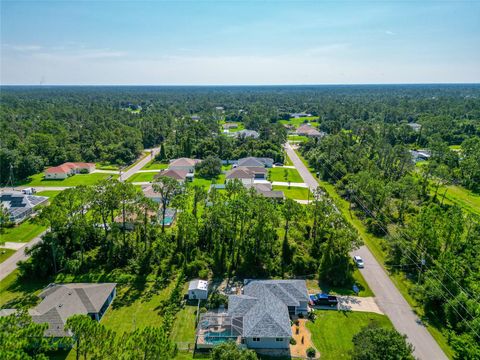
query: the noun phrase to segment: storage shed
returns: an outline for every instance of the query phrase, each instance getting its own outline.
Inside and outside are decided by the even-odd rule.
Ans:
[[[203,300],[208,298],[208,281],[199,279],[194,280],[190,281],[188,291],[188,299],[190,300],[194,300],[199,299]]]

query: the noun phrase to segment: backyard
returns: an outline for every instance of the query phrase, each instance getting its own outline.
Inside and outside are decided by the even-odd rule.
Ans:
[[[350,358],[350,354],[353,349],[353,336],[370,324],[375,323],[388,328],[393,328],[392,324],[386,316],[373,313],[359,312],[349,312],[329,310],[315,310],[317,317],[315,322],[307,321],[307,327],[311,333],[312,339],[315,346],[320,352],[322,360],[335,360],[345,358]]]
[[[300,175],[296,169],[280,167],[276,167],[269,169],[268,176],[269,180],[273,182],[274,181],[282,182],[303,183],[303,180]]]

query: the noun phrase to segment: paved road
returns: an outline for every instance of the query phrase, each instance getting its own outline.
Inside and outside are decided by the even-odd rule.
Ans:
[[[33,239],[29,242],[25,244],[13,254],[3,262],[0,265],[0,281],[2,280],[17,268],[17,264],[19,261],[27,259],[27,257],[24,252],[26,248],[32,246],[40,241],[41,241],[41,237],[46,233],[44,232],[38,236]]]
[[[447,358],[437,343],[420,321],[407,302],[395,286],[381,265],[380,265],[366,246],[363,246],[354,253],[363,257],[365,268],[360,270],[362,274],[369,286],[375,294],[377,303],[380,309],[389,317],[397,331],[408,336],[408,341],[415,347],[414,355],[420,359],[425,360],[442,360]],[[288,155],[304,180],[309,185],[311,189],[315,189],[318,185],[317,181],[310,173],[307,168],[301,161],[297,154],[293,150],[290,144],[286,144],[285,147]]]
[[[159,151],[159,148],[148,149],[152,153],[139,161],[133,166],[129,169],[122,173],[122,174],[119,179],[121,181],[125,181],[132,176],[141,169],[149,162],[152,160]]]

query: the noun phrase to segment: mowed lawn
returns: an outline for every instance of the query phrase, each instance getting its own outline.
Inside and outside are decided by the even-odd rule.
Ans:
[[[337,287],[332,287],[327,284],[323,283],[319,283],[318,279],[307,280],[307,286],[309,293],[315,293],[320,292],[329,293],[335,295],[346,295],[351,296],[370,297],[374,296],[373,292],[369,287],[359,270],[355,268],[353,275],[352,283],[341,288]],[[353,290],[353,285],[356,284],[359,290],[358,296]]]
[[[78,174],[74,175],[62,180],[44,180],[44,174],[40,173],[30,177],[28,183],[21,183],[25,186],[54,187],[64,187],[83,185],[93,185],[97,183],[102,180],[112,177],[113,178],[118,178],[117,174],[100,173],[82,174]]]
[[[315,322],[307,321],[307,327],[311,332],[313,342],[320,353],[322,360],[331,360],[346,359],[350,358],[350,353],[353,349],[353,344],[352,340],[354,335],[361,331],[361,329],[372,323],[376,323],[384,327],[393,328],[392,324],[386,316],[373,313],[357,312],[346,312],[331,310],[315,310],[317,317]]]
[[[15,250],[3,248],[0,248],[0,264],[7,259],[16,252],[15,251]]]
[[[160,326],[162,319],[161,309],[159,307],[161,301],[167,299],[171,291],[175,285],[175,281],[172,281],[166,288],[158,290],[152,288],[152,283],[143,284],[133,284],[117,285],[117,295],[112,304],[105,314],[102,320],[102,324],[120,334],[126,331],[132,331],[138,328],[149,326]]]
[[[176,318],[171,332],[171,337],[174,342],[190,343],[193,345],[195,342],[195,323],[197,306],[191,305],[187,305],[176,314]]]
[[[127,182],[152,182],[154,178],[154,176],[158,174],[157,172],[149,172],[139,173],[140,172],[136,173],[127,180]]]
[[[460,186],[451,185],[443,188],[439,189],[437,197],[441,199],[446,189],[445,198],[451,202],[455,203],[465,209],[473,213],[480,215],[480,195],[476,194],[471,191]]]
[[[36,193],[36,195],[49,197],[50,198],[52,199],[56,197],[56,196],[62,192],[63,191],[57,190],[45,190],[47,191],[43,191]]]
[[[36,297],[51,281],[51,279],[46,280],[24,279],[20,280],[18,277],[18,270],[16,270],[0,281],[0,308],[6,307],[7,308],[13,308],[19,304],[30,305],[30,306],[39,301]]]
[[[225,174],[221,174],[215,179],[207,179],[196,176],[195,176],[193,181],[189,183],[187,183],[191,186],[198,185],[203,187],[207,190],[209,189],[212,184],[212,183],[217,184],[224,184],[225,182]]]
[[[292,199],[300,200],[304,200],[313,199],[313,195],[309,190],[308,188],[297,187],[279,186],[275,185],[274,187],[273,185],[273,190],[283,191],[286,197]]]
[[[298,128],[302,124],[310,122],[311,125],[316,127],[317,125],[318,117],[312,116],[311,117],[307,117],[291,118],[288,120],[280,120],[279,122],[282,124],[286,124],[295,126],[295,128]]]
[[[10,228],[5,229],[4,233],[0,234],[0,240],[3,242],[27,242],[31,240],[46,230],[45,226],[36,223],[31,219],[23,222],[17,226]]]
[[[152,160],[144,166],[141,170],[160,170],[168,168],[168,164],[161,163],[154,160]]]
[[[295,169],[279,167],[275,167],[270,169],[269,168],[268,177],[270,181],[287,182],[303,183],[303,180],[297,170]]]

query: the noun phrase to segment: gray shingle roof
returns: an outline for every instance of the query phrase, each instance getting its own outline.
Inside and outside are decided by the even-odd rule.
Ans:
[[[243,295],[233,295],[229,297],[229,306],[228,313],[233,317],[243,317],[243,337],[288,337],[292,336],[288,306],[300,306],[299,301],[308,301],[308,294],[305,281],[301,280],[266,280],[264,281],[253,281],[245,286]]]
[[[116,283],[101,283],[97,284],[85,283],[74,283],[70,284],[50,284],[39,296],[43,301],[29,312],[34,322],[39,323],[48,323],[49,327],[44,335],[48,336],[61,337],[70,336],[64,329],[65,323],[70,316],[77,314],[81,314],[98,313],[115,287]]]

